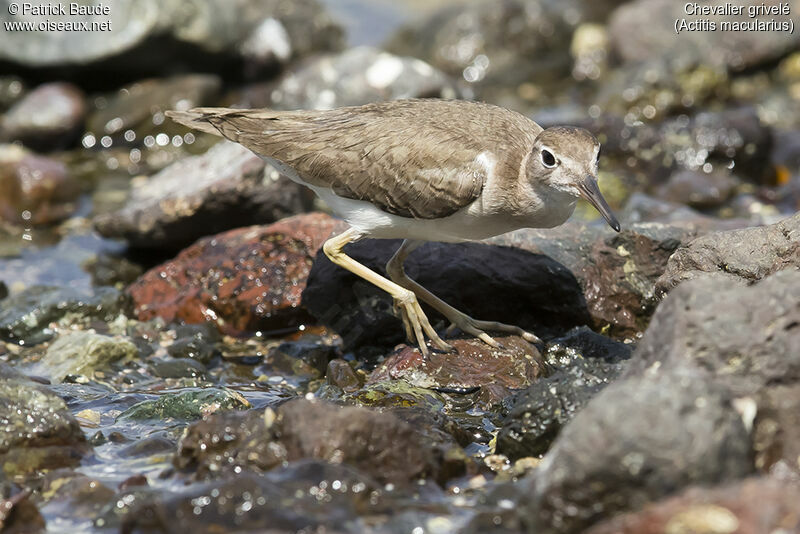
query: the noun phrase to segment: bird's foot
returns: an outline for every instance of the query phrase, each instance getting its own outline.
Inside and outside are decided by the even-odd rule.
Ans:
[[[452,346],[441,339],[431,325],[427,317],[420,306],[416,296],[413,292],[409,291],[395,298],[394,305],[395,309],[399,314],[403,322],[406,332],[408,338],[412,343],[416,343],[424,357],[428,357],[429,353],[426,343],[426,335],[433,347],[438,350],[446,352],[450,352],[454,350]]]
[[[531,343],[541,343],[540,338],[533,334],[524,330],[518,326],[492,321],[483,321],[477,320],[465,314],[459,312],[447,318],[452,322],[445,334],[450,335],[455,329],[459,329],[467,334],[475,336],[494,348],[502,348],[502,345],[485,332],[488,331],[507,333],[519,336]]]

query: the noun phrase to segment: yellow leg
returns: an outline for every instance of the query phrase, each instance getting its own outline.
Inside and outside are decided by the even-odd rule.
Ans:
[[[446,303],[409,277],[405,272],[403,265],[408,255],[423,243],[419,241],[405,240],[386,266],[387,274],[396,284],[410,290],[420,299],[444,315],[451,323],[448,333],[457,328],[468,334],[473,335],[493,347],[497,347],[501,345],[484,331],[488,330],[516,334],[530,342],[541,342],[539,338],[517,326],[491,321],[484,321],[476,320]]]
[[[323,249],[328,258],[334,263],[346,269],[390,294],[394,300],[396,309],[400,312],[409,340],[417,343],[423,355],[427,357],[428,353],[425,338],[426,334],[434,347],[444,351],[452,351],[452,347],[441,339],[430,324],[420,305],[414,292],[399,285],[385,278],[346,255],[342,250],[346,244],[357,240],[364,236],[356,229],[350,229],[337,236],[329,239],[323,244]]]

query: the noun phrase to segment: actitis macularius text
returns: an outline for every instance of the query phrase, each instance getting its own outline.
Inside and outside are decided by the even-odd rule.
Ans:
[[[560,225],[573,213],[577,199],[582,196],[594,206],[617,232],[620,226],[598,188],[596,177],[600,144],[586,129],[562,126],[545,129],[520,114],[488,104],[451,100],[403,100],[323,111],[279,111],[212,108],[167,112],[168,117],[188,126],[228,138],[252,150],[290,178],[314,190],[351,228],[326,242],[322,248],[331,261],[383,289],[393,297],[409,338],[427,356],[426,336],[439,351],[452,349],[434,330],[419,304],[419,299],[440,312],[457,328],[494,346],[499,346],[485,331],[496,331],[520,335],[531,342],[539,338],[514,325],[476,320],[445,303],[407,276],[402,265],[409,254],[424,241],[454,242],[483,239],[523,227],[545,228]],[[346,244],[365,237],[405,239],[386,267],[388,279],[352,259],[342,251]]]

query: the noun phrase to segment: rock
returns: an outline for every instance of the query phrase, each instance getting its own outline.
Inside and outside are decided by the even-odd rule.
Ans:
[[[176,393],[167,393],[154,400],[143,401],[132,406],[117,417],[118,420],[147,420],[151,419],[168,420],[174,419],[185,420],[198,419],[221,411],[246,409],[250,407],[250,403],[240,394],[226,388],[212,388],[196,389],[188,388]]]
[[[201,363],[196,360],[189,358],[173,358],[168,360],[155,362],[152,365],[153,375],[166,379],[187,378],[195,378],[203,381],[207,377],[206,367]]]
[[[53,337],[54,331],[51,325],[55,323],[64,324],[82,324],[94,319],[107,323],[112,321],[127,308],[128,300],[123,294],[112,288],[98,288],[94,292],[88,293],[72,289],[43,286],[33,286],[4,300],[0,315],[0,339],[26,345],[40,343]]]
[[[657,280],[657,287],[660,292],[669,291],[683,281],[696,278],[704,273],[716,273],[742,283],[753,283],[783,269],[800,269],[800,213],[773,225],[707,234],[697,238],[676,250],[668,262],[664,274]]]
[[[144,491],[134,488],[122,494],[118,500],[107,507],[102,516],[103,525],[120,525],[117,530],[128,532],[157,532],[161,531],[208,532],[210,527],[227,532],[262,532],[269,533],[290,532],[346,532],[363,523],[361,516],[374,514],[376,521],[370,523],[379,523],[399,506],[399,502],[388,504],[392,494],[386,491],[376,481],[348,466],[315,461],[300,461],[263,475],[246,472],[228,478],[187,486],[175,485],[173,490]],[[197,502],[208,503],[198,507]]]
[[[219,353],[215,345],[219,339],[219,335],[216,329],[210,324],[206,323],[204,324],[179,326],[176,330],[176,339],[167,349],[168,354],[174,358],[187,358],[195,360],[202,364],[208,364]]]
[[[613,12],[609,20],[609,28],[616,53],[627,62],[645,61],[660,57],[677,57],[700,60],[706,64],[722,65],[732,70],[742,70],[774,61],[800,44],[798,37],[785,31],[761,31],[747,26],[743,31],[722,30],[722,22],[753,25],[758,21],[748,16],[748,4],[743,4],[742,15],[703,15],[686,12],[684,4],[663,0],[637,0],[622,5]],[[701,31],[683,30],[676,39],[674,24],[682,20],[689,22],[705,20],[716,24],[717,31]],[[791,17],[783,15],[763,15],[757,18],[762,24],[773,20],[780,24],[788,24]],[[723,8],[727,5],[720,0],[707,3],[710,8]],[[800,6],[795,2],[788,2],[789,10],[794,13]],[[653,24],[652,21],[669,21],[663,24]]]
[[[772,478],[763,477],[750,479],[715,488],[692,488],[674,497],[647,506],[640,511],[627,514],[608,520],[588,530],[585,534],[649,534],[678,532],[695,533],[729,533],[754,534],[772,532],[790,532],[800,530],[800,519],[797,514],[796,504],[800,498],[800,489],[797,484]]]
[[[665,184],[658,188],[659,196],[669,201],[687,205],[700,209],[717,207],[725,203],[731,196],[736,186],[737,180],[726,170],[709,173],[685,170],[673,174]]]
[[[292,341],[283,343],[269,350],[262,364],[254,370],[258,375],[291,377],[292,380],[301,383],[306,383],[310,380],[321,378],[327,369],[328,364],[336,355],[336,347],[329,345],[316,343],[312,341]]]
[[[752,286],[746,286],[736,279],[722,274],[708,275],[683,283],[674,289],[658,308],[646,333],[639,344],[626,374],[633,375],[645,374],[649,369],[676,370],[690,367],[722,379],[727,387],[739,395],[753,395],[767,385],[800,380],[800,337],[796,331],[800,321],[800,271],[786,270],[777,273]]]
[[[487,408],[508,396],[512,391],[526,388],[546,373],[545,364],[535,346],[516,336],[494,337],[504,348],[494,349],[478,339],[455,339],[450,341],[456,351],[452,353],[433,352],[427,357],[423,357],[417,348],[405,346],[389,357],[370,374],[367,384],[371,384],[387,380],[404,380],[417,387],[448,391],[467,391],[479,388],[480,392],[476,400],[480,406]],[[487,384],[487,377],[491,377],[491,382]]]
[[[563,427],[600,391],[619,376],[624,368],[624,361],[630,357],[631,346],[610,340],[583,327],[570,331],[567,335],[548,344],[545,354],[545,361],[550,372],[548,376],[539,378],[524,390],[504,400],[509,409],[501,424],[497,437],[497,452],[505,455],[512,460],[544,454]]]
[[[141,321],[159,317],[168,322],[179,321],[191,323],[215,322],[222,331],[229,333],[281,328],[297,325],[308,319],[308,315],[300,306],[300,296],[311,268],[311,262],[325,240],[335,232],[344,228],[342,223],[320,213],[312,213],[289,218],[268,226],[257,226],[233,230],[203,239],[180,253],[175,259],[149,270],[126,290],[134,301],[136,314]]]
[[[481,2],[460,3],[442,8],[424,21],[402,29],[391,39],[388,48],[391,52],[420,58],[450,74],[478,87],[479,97],[484,95],[483,87],[513,87],[533,79],[540,83],[569,76],[572,61],[569,52],[572,33],[580,18],[579,5],[571,4],[573,18],[564,14],[571,11],[563,6],[564,2],[512,0],[491,3]]]
[[[96,31],[64,31],[48,39],[37,38],[36,31],[9,32],[9,37],[0,44],[0,59],[12,64],[12,68],[26,67],[42,69],[71,66],[76,76],[123,71],[133,78],[142,78],[143,74],[174,71],[182,67],[187,70],[232,68],[230,64],[254,63],[254,68],[267,62],[270,67],[317,50],[328,50],[341,47],[343,39],[342,31],[316,0],[271,0],[265,1],[245,0],[232,3],[221,0],[205,0],[192,3],[189,10],[185,3],[177,0],[160,1],[150,0],[136,1],[122,0],[114,3],[108,14],[51,16],[48,20],[73,24],[84,22],[97,27]],[[10,16],[4,9],[1,20],[39,23],[42,19],[30,13]],[[88,7],[110,6],[94,1]]]
[[[86,112],[85,96],[79,88],[71,84],[56,82],[41,85],[29,93],[12,107],[4,116],[0,125],[0,137],[5,141],[19,141],[38,150],[69,147],[81,132]]]
[[[218,476],[245,470],[266,471],[293,461],[310,458],[351,466],[381,482],[404,486],[418,479],[428,476],[435,478],[445,451],[455,445],[441,436],[438,443],[425,438],[413,427],[389,413],[356,407],[343,407],[324,402],[299,399],[282,404],[275,413],[270,409],[217,415],[191,425],[181,441],[174,462],[178,469],[195,471],[198,477]]]
[[[657,304],[655,282],[662,273],[672,252],[693,233],[689,230],[658,224],[639,224],[626,227],[618,234],[604,225],[600,227],[569,223],[554,230],[523,229],[492,239],[491,242],[545,255],[556,264],[566,267],[576,279],[590,316],[589,320],[579,324],[586,324],[617,339],[634,338],[644,331]],[[541,281],[551,286],[560,282],[552,279]]]
[[[114,337],[85,332],[70,332],[59,337],[48,348],[46,353],[39,362],[44,374],[49,375],[55,382],[61,382],[69,375],[81,375],[91,378],[96,370],[100,370],[114,362],[128,360],[134,358],[138,353],[136,346],[128,340],[120,337]]]
[[[362,387],[363,382],[356,373],[348,362],[342,359],[333,359],[328,364],[325,375],[326,382],[341,389],[344,393],[352,393],[357,391]]]
[[[800,384],[795,382],[790,385],[776,385],[767,388],[755,396],[754,403],[749,404],[756,408],[755,419],[753,425],[753,448],[755,452],[755,465],[762,473],[774,472],[781,468],[789,472],[800,473],[800,424]]]
[[[0,465],[4,474],[10,477],[33,472],[42,469],[55,469],[61,467],[78,465],[81,458],[89,449],[84,435],[78,423],[70,413],[62,399],[42,385],[34,383],[18,373],[6,364],[0,362]]]
[[[305,206],[299,185],[282,176],[278,172],[249,150],[235,143],[223,141],[202,155],[190,157],[177,161],[134,188],[126,205],[119,211],[95,217],[94,226],[105,237],[125,238],[133,248],[178,250],[204,236],[239,227],[259,223],[269,223],[302,211]]]
[[[624,379],[608,386],[586,405],[561,432],[534,476],[527,478],[521,492],[527,487],[533,497],[522,504],[529,532],[580,532],[600,519],[628,510],[633,510],[691,484],[712,485],[744,477],[753,471],[749,435],[738,413],[732,408],[726,391],[697,373],[674,373]]]
[[[276,88],[270,93],[271,107],[278,109],[329,109],[345,106],[351,106],[386,100],[427,97],[454,98],[461,93],[449,76],[421,60],[410,57],[401,57],[369,47],[356,47],[337,54],[315,58],[299,69],[288,73],[279,81]]]
[[[451,305],[477,318],[516,324],[541,336],[589,322],[585,303],[575,277],[562,265],[548,257],[526,251],[475,243],[453,244],[427,243],[413,253],[406,263],[406,270],[411,277]],[[303,304],[319,321],[332,327],[343,337],[345,349],[379,347],[378,353],[405,340],[401,322],[393,315],[391,299],[386,293],[332,263],[320,252],[315,260],[302,300]],[[349,245],[345,251],[359,262],[379,272],[384,272],[384,267],[400,243],[393,240],[370,240]],[[429,316],[435,323],[439,315],[429,309]]]
[[[637,223],[658,223],[686,229],[690,235],[709,233],[707,232],[735,229],[751,226],[753,222],[749,219],[722,219],[705,215],[687,206],[649,196],[643,193],[636,192],[631,195],[622,210],[616,214],[624,228]]]
[[[45,157],[36,155],[16,145],[0,145],[0,218],[17,225],[45,224],[59,222],[73,213],[76,207],[76,201],[80,191],[79,185],[70,175],[66,167],[61,162]]]

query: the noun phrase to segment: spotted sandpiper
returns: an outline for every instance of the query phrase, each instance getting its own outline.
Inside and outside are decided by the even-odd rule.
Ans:
[[[453,350],[432,327],[418,302],[422,300],[441,313],[452,323],[447,333],[457,328],[495,347],[500,346],[486,331],[516,334],[534,343],[538,338],[516,326],[474,319],[444,302],[407,276],[402,265],[409,254],[424,241],[454,242],[483,239],[523,227],[548,228],[563,224],[573,212],[578,198],[583,197],[595,207],[616,232],[621,228],[598,188],[596,177],[600,145],[594,136],[584,129],[562,126],[544,129],[523,115],[492,105],[468,101],[415,99],[320,111],[276,111],[265,109],[200,108],[166,113],[174,120],[192,128],[223,136],[248,148],[295,181],[309,187],[351,226],[348,230],[326,241],[322,249],[331,261],[390,293],[403,321],[409,340],[417,343],[422,353],[427,356],[426,336],[436,350]],[[386,266],[389,280],[343,253],[344,245],[363,238],[401,238],[405,240]]]

